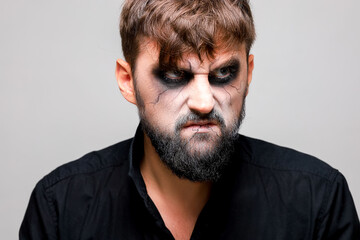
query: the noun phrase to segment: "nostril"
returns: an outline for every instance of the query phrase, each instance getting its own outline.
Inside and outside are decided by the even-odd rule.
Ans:
[[[212,97],[208,97],[204,98],[200,96],[195,97],[197,98],[190,98],[188,102],[188,105],[191,110],[196,112],[204,114],[208,113],[212,111],[214,106],[214,100]]]

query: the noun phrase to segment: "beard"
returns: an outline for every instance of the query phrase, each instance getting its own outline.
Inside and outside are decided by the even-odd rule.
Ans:
[[[192,112],[177,119],[174,133],[169,133],[163,132],[160,128],[149,122],[145,116],[143,109],[139,109],[140,120],[143,131],[149,138],[152,144],[164,165],[174,173],[177,177],[195,182],[217,182],[221,177],[224,171],[231,161],[231,157],[234,150],[234,142],[238,136],[237,132],[245,115],[245,97],[242,108],[237,119],[234,119],[230,125],[226,127],[223,117],[215,110],[206,115],[199,115]],[[195,132],[189,139],[185,139],[180,136],[181,129],[189,121],[201,121],[199,120],[216,121],[221,130],[221,134],[199,133]]]

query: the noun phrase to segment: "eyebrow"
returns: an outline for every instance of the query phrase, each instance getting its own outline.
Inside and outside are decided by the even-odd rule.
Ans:
[[[231,57],[231,58],[223,62],[215,63],[217,62],[210,64],[210,70],[211,68],[210,72],[211,71],[224,67],[237,65],[240,66],[240,59],[237,57]],[[216,67],[212,68],[213,65],[216,65]]]
[[[209,65],[210,69],[210,72],[223,67],[238,65],[240,68],[240,59],[237,57],[232,57],[222,62],[216,62],[212,63]],[[173,66],[166,64],[161,65],[157,64],[154,64],[151,68],[153,73],[156,72],[158,72],[160,70],[176,70],[190,73],[192,72],[191,65],[190,63],[189,66],[190,67]],[[217,66],[214,68],[212,68],[213,65]]]

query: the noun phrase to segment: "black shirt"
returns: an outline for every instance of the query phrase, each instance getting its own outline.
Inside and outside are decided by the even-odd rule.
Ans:
[[[213,185],[210,198],[199,216],[190,239],[211,239],[272,240],[317,239],[360,240],[359,220],[346,182],[341,173],[314,157],[289,149],[239,135],[237,141],[232,163],[220,181]],[[77,160],[61,166],[42,179],[34,189],[20,230],[20,239],[60,239],[73,240],[86,239],[121,240],[126,239],[137,240],[174,239],[165,225],[157,209],[147,193],[145,184],[139,169],[139,163],[143,153],[143,135],[139,127],[134,139],[121,142],[102,150],[90,153]]]

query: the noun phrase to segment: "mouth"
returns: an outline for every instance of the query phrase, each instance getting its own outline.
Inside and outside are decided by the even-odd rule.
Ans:
[[[183,129],[187,130],[190,129],[195,132],[207,132],[212,131],[212,128],[216,127],[219,125],[217,121],[205,120],[202,120],[198,121],[190,121],[183,125]]]

